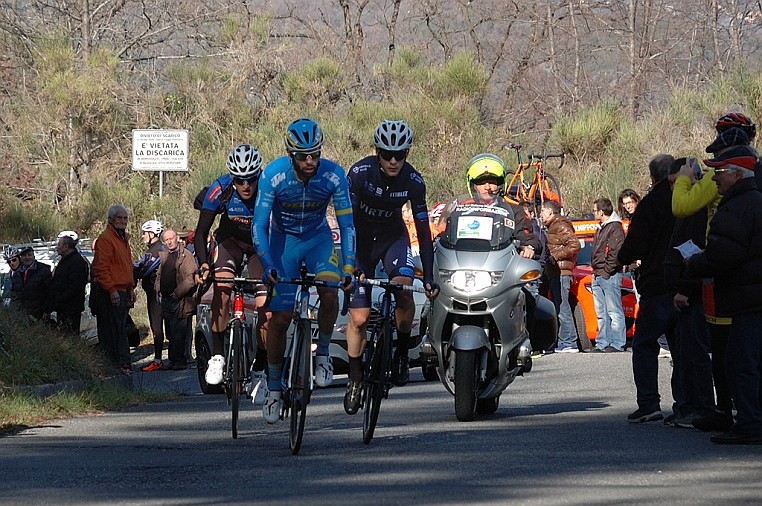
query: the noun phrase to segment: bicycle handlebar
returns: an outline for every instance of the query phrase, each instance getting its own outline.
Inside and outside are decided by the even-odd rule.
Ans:
[[[307,274],[303,277],[293,278],[279,278],[277,282],[280,283],[299,285],[305,288],[311,286],[320,287],[335,288],[340,289],[344,285],[340,282],[320,280],[315,279],[314,274]],[[350,300],[350,293],[346,291],[344,293],[344,299],[340,315],[345,316],[348,312]],[[268,286],[268,299],[271,297],[273,285]]]
[[[552,158],[560,158],[561,162],[559,166],[554,169],[556,170],[560,169],[564,165],[565,161],[566,153],[561,151],[560,153],[550,154],[541,154],[543,155],[533,153],[529,155],[529,160],[536,159],[541,160],[545,159],[546,160]]]
[[[400,289],[406,291],[410,291],[420,293],[426,293],[426,289],[422,287],[417,287],[410,285],[404,285],[400,283],[394,281],[388,280],[388,281],[372,279],[365,279],[362,281],[358,281],[358,283],[363,285],[370,286],[377,286],[384,289]]]

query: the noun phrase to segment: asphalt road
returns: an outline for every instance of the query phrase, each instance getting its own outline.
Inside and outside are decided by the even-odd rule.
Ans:
[[[425,383],[417,368],[409,385],[394,389],[383,404],[376,435],[369,447],[362,443],[361,415],[346,416],[341,406],[345,377],[338,377],[333,387],[315,392],[310,403],[303,447],[298,457],[289,454],[287,424],[266,425],[260,411],[247,404],[242,414],[239,440],[230,437],[230,416],[223,396],[199,395],[194,371],[139,373],[133,378],[137,387],[168,389],[184,394],[180,400],[94,416],[63,420],[0,440],[0,504],[113,505],[286,504],[334,505],[339,504],[662,504],[759,504],[762,500],[762,447],[722,447],[710,443],[708,433],[664,426],[660,421],[635,426],[624,419],[635,407],[630,353],[545,356],[535,361],[533,372],[516,380],[503,395],[497,413],[467,424],[455,421],[453,399],[438,382]],[[668,388],[669,361],[660,360],[664,409],[672,403]]]

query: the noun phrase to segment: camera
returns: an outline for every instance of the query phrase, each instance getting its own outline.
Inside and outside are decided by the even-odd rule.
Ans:
[[[688,162],[692,168],[693,166],[694,176],[695,180],[699,180],[703,177],[703,173],[701,169],[698,164],[697,160],[694,158],[690,158],[689,157]]]

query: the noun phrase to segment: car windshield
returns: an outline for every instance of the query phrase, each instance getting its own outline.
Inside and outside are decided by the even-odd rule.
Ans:
[[[506,248],[512,244],[513,231],[515,226],[513,212],[508,204],[504,207],[500,205],[488,205],[472,203],[459,203],[446,219],[446,229],[440,237],[440,244],[445,248],[463,251],[486,251]]]
[[[581,248],[577,254],[576,265],[591,265],[592,243],[593,237],[580,239],[580,244]]]

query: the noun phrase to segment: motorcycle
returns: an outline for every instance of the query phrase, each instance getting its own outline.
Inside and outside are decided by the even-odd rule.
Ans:
[[[532,346],[528,326],[545,336],[538,341],[555,340],[557,324],[554,305],[544,297],[533,297],[523,286],[537,280],[542,275],[539,262],[521,257],[512,238],[514,226],[513,213],[510,208],[469,203],[458,203],[447,219],[446,228],[437,241],[434,264],[435,277],[439,278],[440,292],[429,308],[428,331],[421,344],[421,359],[435,365],[437,374],[447,390],[455,396],[455,413],[458,421],[472,421],[476,414],[492,414],[498,409],[500,395],[516,377],[530,371]]]

